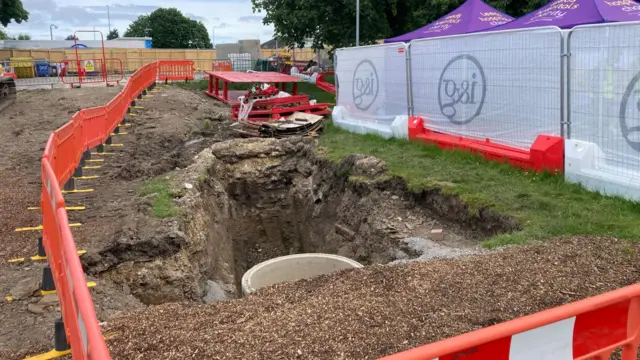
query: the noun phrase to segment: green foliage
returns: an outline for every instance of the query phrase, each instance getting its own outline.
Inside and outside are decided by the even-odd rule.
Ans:
[[[146,196],[152,198],[152,208],[154,216],[161,218],[165,218],[178,215],[179,211],[172,200],[183,195],[170,189],[170,179],[163,177],[158,177],[145,182],[140,192],[140,196]]]
[[[18,23],[22,23],[22,21],[27,21],[29,17],[29,12],[24,9],[23,5],[21,0],[0,0],[0,24],[5,27],[12,22]]]
[[[10,38],[4,29],[0,29],[0,40],[9,40]]]
[[[178,10],[174,8],[160,8],[147,15],[142,15],[129,26],[124,35],[126,37],[151,37],[153,48],[212,48],[212,44],[209,37],[207,30],[203,23],[187,18]]]
[[[27,34],[19,34],[16,39],[15,37],[14,39],[19,40],[31,40],[31,36]]]
[[[112,29],[107,35],[107,40],[112,40],[120,37],[117,29]]]
[[[302,46],[304,38],[314,38],[314,48],[322,48],[322,44],[335,48],[355,45],[356,31],[355,27],[356,11],[356,0],[326,0],[321,7],[317,1],[307,0],[252,0],[254,12],[260,11],[266,13],[262,23],[266,25],[272,24],[281,42],[288,45]],[[421,27],[437,19],[458,7],[465,0],[360,0],[360,45],[371,44],[378,40],[403,34]],[[515,17],[521,16],[546,4],[547,0],[487,0],[490,5]]]
[[[70,35],[69,35],[64,39],[67,40],[75,40],[73,39],[77,40],[77,37],[72,34]]]
[[[149,15],[140,15],[136,20],[132,22],[124,33],[124,37],[151,37],[151,27],[149,19]]]
[[[496,236],[484,242],[486,246],[497,246],[551,238],[566,235],[595,235],[631,239],[640,239],[640,228],[637,220],[640,215],[640,203],[634,203],[620,198],[603,196],[586,190],[578,185],[565,182],[563,176],[525,172],[505,164],[490,162],[469,153],[458,151],[446,151],[417,142],[384,139],[378,136],[354,134],[338,128],[327,122],[325,131],[320,138],[320,145],[324,147],[330,160],[337,161],[353,153],[372,155],[385,161],[391,174],[405,179],[411,190],[416,191],[429,188],[437,188],[447,194],[458,196],[469,205],[469,211],[477,211],[482,208],[489,208],[501,214],[512,216],[522,225],[522,231]]]

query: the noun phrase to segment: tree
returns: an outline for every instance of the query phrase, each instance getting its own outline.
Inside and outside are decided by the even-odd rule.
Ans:
[[[124,37],[151,37],[153,48],[212,48],[208,32],[203,23],[187,18],[178,10],[174,8],[160,8],[147,15],[141,15],[126,29]]]
[[[124,34],[125,37],[151,37],[151,26],[149,20],[149,15],[140,15],[136,20],[131,23],[127,29]]]
[[[73,35],[69,35],[64,39],[67,40],[77,40],[77,37]]]
[[[23,5],[21,0],[0,0],[0,24],[5,27],[12,22],[18,23],[22,23],[22,21],[27,21],[29,17],[29,12],[24,9]]]
[[[313,47],[318,49],[326,45],[334,49],[340,47],[355,45],[356,31],[355,26],[356,12],[354,0],[327,0],[320,6],[315,1],[287,0],[251,0],[254,12],[265,12],[263,24],[272,25],[283,45],[303,47],[305,37],[314,39]],[[421,27],[441,17],[462,4],[465,0],[360,0],[360,45],[371,44],[378,40],[403,34]],[[521,16],[544,5],[548,0],[488,0],[490,5],[515,17]]]
[[[117,29],[112,29],[107,35],[107,40],[112,40],[120,37]]]
[[[31,36],[27,34],[19,34],[17,38],[17,40],[31,40]]]

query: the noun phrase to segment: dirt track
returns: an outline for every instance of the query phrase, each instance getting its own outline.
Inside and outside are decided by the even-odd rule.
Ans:
[[[139,104],[144,107],[132,121],[142,125],[121,128],[127,135],[114,136],[114,143],[122,143],[126,146],[107,148],[114,155],[104,155],[105,162],[88,164],[101,168],[84,170],[86,176],[97,175],[98,179],[77,182],[77,188],[95,188],[92,193],[66,195],[67,205],[82,205],[88,208],[84,211],[69,211],[70,222],[82,222],[81,228],[72,228],[77,246],[89,252],[98,251],[121,235],[124,229],[153,228],[137,224],[135,197],[142,181],[185,164],[193,153],[209,143],[221,119],[226,119],[226,110],[214,106],[212,100],[172,88],[170,92],[156,93]],[[41,221],[39,211],[28,211],[26,207],[38,205],[40,190],[40,159],[47,139],[51,132],[66,122],[79,109],[106,104],[121,88],[93,88],[53,91],[42,90],[19,92],[17,102],[0,115],[0,208],[0,229],[3,235],[3,243],[0,252],[0,291],[4,298],[21,279],[40,279],[43,263],[29,261],[9,264],[8,259],[35,256],[38,232],[14,232],[15,228],[39,225]],[[26,307],[42,298],[36,297],[30,299],[5,303],[0,306],[0,322],[6,325],[0,330],[0,359],[17,359],[26,355],[50,350],[54,320],[59,314],[59,309],[48,308],[44,314],[33,314]],[[98,286],[91,290],[100,320],[105,320],[121,311],[127,311],[144,307],[127,289],[98,278]],[[203,139],[188,149],[181,147],[186,140],[195,138]]]

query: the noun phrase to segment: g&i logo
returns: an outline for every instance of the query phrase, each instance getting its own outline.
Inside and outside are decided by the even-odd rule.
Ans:
[[[633,113],[636,119],[640,119],[640,89],[638,89],[638,85],[640,78],[640,73],[637,73],[628,85],[621,101],[619,113],[619,119],[622,136],[630,147],[640,153],[640,122],[636,120],[638,125],[630,126],[627,118],[634,118]]]
[[[357,65],[353,74],[352,91],[353,99],[355,107],[363,111],[368,110],[375,101],[377,97],[379,89],[379,81],[376,69],[373,63],[369,60],[363,60]]]
[[[438,88],[438,101],[441,112],[451,122],[458,125],[468,124],[481,113],[486,95],[486,78],[482,67],[476,58],[469,55],[459,55],[450,60],[444,68],[440,76]]]

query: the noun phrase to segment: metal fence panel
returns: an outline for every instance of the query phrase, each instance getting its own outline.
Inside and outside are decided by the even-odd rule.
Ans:
[[[566,173],[567,179],[580,182],[592,189],[612,194],[616,194],[640,200],[640,56],[640,23],[621,23],[577,27],[572,30],[569,36],[569,106],[568,113],[570,122],[566,147]]]
[[[562,112],[561,89],[561,68],[562,38],[560,29],[553,27],[512,31],[483,33],[412,41],[410,49],[410,66],[414,115],[425,117],[425,127],[448,134],[477,139],[488,138],[497,143],[528,150],[538,135],[559,135],[561,131]]]
[[[357,47],[336,50],[336,77],[339,81],[339,91],[337,103],[333,115],[334,121],[337,125],[358,133],[375,133],[388,137],[393,136],[407,138],[408,98],[407,59],[408,50],[406,44],[388,44],[382,45]]]

